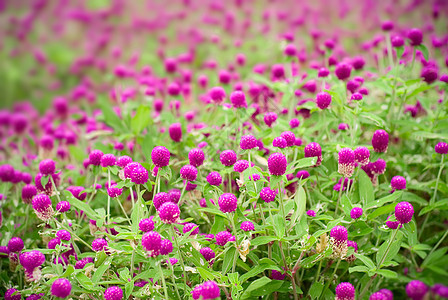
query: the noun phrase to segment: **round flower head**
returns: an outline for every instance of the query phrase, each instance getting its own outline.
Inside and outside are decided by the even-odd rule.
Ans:
[[[118,188],[116,184],[114,184],[110,186],[112,187],[107,188],[107,192],[110,197],[114,198],[119,196],[122,195],[123,190],[122,188]]]
[[[315,166],[319,166],[321,164],[322,158],[322,153],[321,146],[317,143],[313,142],[304,147],[304,151],[305,157],[317,157],[317,161]]]
[[[347,243],[347,247],[351,247],[354,248],[354,252],[357,253],[358,251],[358,246],[356,242],[354,241],[352,241],[348,240]],[[347,261],[352,262],[356,260],[356,258],[353,254],[347,257],[346,258]]]
[[[51,219],[54,214],[54,211],[52,207],[51,199],[45,194],[39,194],[35,196],[34,196],[32,201],[32,205],[35,212],[38,218],[44,221],[47,221]]]
[[[240,173],[244,172],[248,167],[249,169],[249,162],[246,160],[238,160],[234,165],[234,171]]]
[[[164,192],[159,192],[161,193],[157,193],[154,197],[154,205],[157,210],[163,203],[170,202],[169,196],[168,194]]]
[[[180,170],[180,174],[181,178],[182,178],[189,181],[195,181],[197,178],[198,172],[196,168],[192,165],[184,165]]]
[[[96,252],[105,251],[108,245],[108,244],[106,240],[101,238],[96,238],[92,243],[92,250]]]
[[[111,154],[104,154],[101,158],[101,166],[103,167],[107,167],[116,165],[116,159],[115,155]]]
[[[168,130],[169,130],[169,135],[171,139],[175,142],[180,142],[180,141],[182,138],[182,127],[180,123],[175,123],[171,124]]]
[[[45,294],[43,293],[39,293],[41,294],[32,294],[25,299],[27,300],[39,300],[44,299]]]
[[[197,188],[197,184],[194,184],[188,181],[184,181],[185,186],[186,184],[185,190],[188,191],[192,191],[196,189]]]
[[[318,77],[323,78],[327,77],[330,73],[330,71],[326,68],[323,67],[319,69],[318,73]]]
[[[179,201],[181,196],[181,191],[177,189],[170,189],[172,190],[168,191],[168,195],[170,202],[176,203],[176,205]]]
[[[149,218],[142,219],[139,223],[139,229],[144,232],[148,232],[154,230],[154,224],[153,217]]]
[[[20,300],[22,299],[21,295],[19,291],[13,288],[11,288],[7,290],[4,296],[4,299],[7,300]]]
[[[242,230],[246,232],[255,230],[254,224],[252,222],[248,221],[244,221],[244,223],[243,221],[240,227],[241,229]]]
[[[438,69],[435,68],[431,66],[427,66],[422,69],[420,77],[427,83],[430,84],[437,80],[438,76]]]
[[[347,64],[343,63],[341,63],[336,66],[335,73],[339,80],[344,80],[350,77],[351,73],[351,66]]]
[[[294,44],[288,44],[284,49],[284,54],[287,56],[292,56],[290,57],[296,56],[297,52],[297,48],[296,47]]]
[[[406,292],[407,296],[413,300],[422,300],[428,291],[428,287],[422,282],[418,280],[413,280],[406,285]]]
[[[209,95],[212,101],[216,103],[220,103],[225,99],[226,95],[226,94],[225,90],[221,87],[214,87],[209,91]]]
[[[104,299],[107,300],[122,300],[123,298],[123,293],[122,289],[117,286],[111,286],[105,290],[104,295]]]
[[[62,201],[57,204],[56,209],[58,212],[63,213],[68,212],[71,208],[71,206],[69,202],[67,201]]]
[[[221,231],[223,232],[218,232],[215,236],[217,246],[218,245],[223,246],[232,238],[232,234],[227,231]]]
[[[226,150],[220,153],[220,160],[223,165],[226,166],[230,166],[234,165],[237,160],[237,156],[235,152],[232,150]]]
[[[388,289],[382,289],[378,291],[386,296],[386,300],[392,300],[394,299],[392,291],[391,291]]]
[[[23,202],[27,204],[31,204],[33,198],[37,193],[37,189],[34,185],[30,184],[26,184],[22,189],[22,198]]]
[[[354,219],[358,219],[362,216],[363,212],[363,209],[360,207],[355,207],[351,209],[350,214],[351,218]]]
[[[396,205],[395,210],[395,216],[397,220],[398,221],[402,224],[409,223],[412,219],[414,212],[413,206],[408,202],[401,202]]]
[[[160,254],[163,255],[167,255],[173,252],[173,247],[172,242],[168,239],[163,239],[161,242]]]
[[[116,164],[120,167],[124,168],[125,167],[130,163],[132,162],[132,158],[128,156],[122,156],[117,159],[117,163]],[[153,160],[154,162],[154,159]]]
[[[161,167],[168,166],[169,164],[170,157],[170,153],[167,148],[166,148],[162,146],[158,146],[154,148],[153,149],[151,153],[151,158],[154,164],[155,165],[160,168]]]
[[[62,243],[62,241],[58,238],[53,238],[55,239],[51,239],[48,243],[47,247],[49,248],[47,249],[55,249],[57,245],[61,245]]]
[[[133,174],[134,170],[140,166],[141,165],[137,162],[131,162],[126,165],[123,170],[124,171],[124,175],[125,177],[130,179],[132,174]]]
[[[287,165],[287,161],[285,156],[281,153],[274,153],[269,156],[268,161],[268,168],[271,175],[278,176],[284,175],[286,171]]]
[[[204,161],[205,157],[204,151],[198,148],[191,149],[188,155],[190,165],[193,165],[194,167],[198,167],[202,165]]]
[[[54,174],[55,170],[55,162],[51,159],[46,159],[42,161],[41,161],[39,165],[39,172],[46,176]]]
[[[264,116],[264,120],[265,124],[269,127],[271,127],[273,123],[277,120],[277,114],[274,112],[267,112]]]
[[[271,275],[271,279],[276,280],[284,280],[285,276],[286,278],[286,273],[282,273],[276,270],[272,270]]]
[[[353,285],[351,283],[347,282],[342,282],[336,287],[335,294],[336,295],[335,299],[338,300],[355,300],[355,289]]]
[[[331,95],[326,92],[321,92],[316,95],[316,103],[318,107],[319,108],[323,110],[324,109],[328,108],[331,103],[332,99]]]
[[[273,142],[273,146],[276,147],[283,149],[287,147],[287,141],[282,137],[277,137],[275,138],[274,138]]]
[[[203,300],[208,300],[213,299],[220,298],[220,289],[216,282],[212,281],[207,281],[202,284],[201,295]]]
[[[154,257],[160,254],[161,245],[162,241],[162,236],[161,238],[160,234],[154,231],[150,231],[145,233],[142,237],[142,239],[141,243],[144,250],[147,251],[149,256]]]
[[[206,260],[210,262],[211,261],[215,258],[215,253],[211,248],[207,247],[202,247],[199,252],[201,253]]]
[[[353,175],[355,166],[355,154],[353,150],[349,148],[343,148],[339,151],[338,156],[338,172],[345,177],[350,177]]]
[[[376,130],[372,138],[372,145],[374,149],[375,152],[382,153],[387,151],[389,140],[389,136],[387,132],[383,130]]]
[[[143,166],[139,165],[135,168],[134,168],[130,175],[130,178],[133,183],[138,184],[144,184],[147,182],[149,178],[149,174],[147,170]]]
[[[367,164],[370,165],[372,173],[376,175],[382,174],[385,172],[386,166],[386,162],[382,159],[378,159],[378,160],[372,163]]]
[[[265,187],[261,189],[260,194],[260,198],[266,203],[268,203],[274,201],[277,194],[277,191],[273,190],[272,189],[268,187]]]
[[[393,30],[394,26],[394,23],[392,21],[388,20],[384,21],[381,25],[381,29],[384,31],[389,31]]]
[[[69,296],[72,288],[72,286],[69,280],[65,278],[59,278],[54,281],[51,287],[51,294],[56,297],[63,298]]]
[[[404,177],[400,176],[394,176],[391,180],[391,186],[393,191],[397,190],[401,190],[406,188],[406,180]]]
[[[271,74],[274,80],[275,79],[281,79],[285,77],[285,70],[283,65],[279,64],[276,64],[271,67]]]
[[[234,108],[247,108],[247,104],[245,94],[241,91],[233,91],[230,96],[230,100]]]
[[[43,253],[37,250],[33,250],[33,251],[21,253],[19,257],[20,263],[24,268],[32,271],[34,269],[40,266],[45,262],[45,257]]]
[[[386,295],[380,292],[376,292],[372,294],[369,298],[369,300],[386,300],[388,299]]]
[[[294,146],[295,140],[296,138],[293,132],[289,131],[285,131],[281,133],[281,137],[286,140],[288,148]]]
[[[89,160],[90,164],[94,165],[95,166],[99,166],[101,163],[101,159],[103,155],[103,152],[99,150],[94,150],[90,152],[89,156]]]
[[[222,212],[227,213],[234,212],[236,209],[238,200],[234,194],[229,193],[225,193],[221,195],[218,200],[219,207]]]
[[[404,44],[404,39],[400,36],[395,36],[391,37],[391,43],[394,48],[402,47]]]
[[[56,235],[60,240],[65,241],[70,241],[71,237],[71,235],[69,231],[65,230],[59,230],[56,234]]]
[[[306,212],[309,217],[315,217],[316,216],[316,212],[313,210],[309,210]]]
[[[14,169],[11,165],[7,164],[0,166],[0,179],[4,182],[11,182],[14,176]]]
[[[304,170],[299,170],[296,175],[296,178],[304,180],[302,179],[304,179],[308,178],[310,175],[308,171]]]
[[[347,229],[343,226],[338,225],[333,228],[332,229],[330,233],[331,238],[332,238],[337,242],[347,242],[348,238],[348,234]]]
[[[184,225],[183,230],[182,230],[184,234],[195,235],[197,235],[199,232],[199,226],[197,224],[193,223],[188,223]]]
[[[352,95],[350,99],[352,100],[359,101],[363,99],[363,97],[361,93],[356,93],[352,94]]]
[[[423,39],[423,35],[421,30],[417,28],[414,28],[408,31],[407,38],[409,39],[412,46],[417,46],[421,44]]]
[[[439,142],[435,147],[435,152],[439,154],[447,154],[448,152],[448,144],[443,142]]]
[[[370,152],[367,147],[358,147],[354,150],[355,158],[355,162],[363,166],[369,163]]]
[[[211,172],[207,175],[206,179],[209,184],[215,186],[219,186],[222,182],[222,178],[219,172]]]
[[[390,229],[397,229],[398,227],[399,225],[400,227],[400,222],[396,221],[390,221],[390,219],[389,221],[390,215],[386,221],[386,226]]]
[[[195,300],[197,300],[201,298],[202,289],[202,285],[196,285],[192,291],[191,290],[192,298]]]
[[[177,204],[170,202],[166,202],[159,207],[158,212],[160,218],[163,223],[168,224],[176,223],[178,220],[180,216],[180,210]]]
[[[244,135],[246,136],[242,136],[240,142],[240,148],[244,150],[251,149],[257,147],[257,141],[255,137],[251,135]]]
[[[300,121],[296,118],[294,118],[290,120],[289,124],[291,129],[293,129],[299,127],[300,123]]]

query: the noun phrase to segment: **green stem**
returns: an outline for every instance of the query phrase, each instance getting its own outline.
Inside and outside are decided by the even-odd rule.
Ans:
[[[322,265],[322,259],[321,259],[316,273],[314,282],[317,282],[319,278],[320,272]]]
[[[61,201],[59,194],[59,191],[58,191],[55,183],[53,179],[52,175],[49,175],[50,180],[52,184],[54,190],[57,198],[60,203]]]
[[[438,247],[444,240],[448,234],[448,230],[446,230],[444,234],[440,240],[438,242],[432,249],[428,255],[427,257],[429,257]]]
[[[232,269],[232,273],[234,273],[235,272],[236,264],[238,257],[238,241],[237,230],[234,221],[233,215],[229,214],[228,217],[228,218],[232,225],[233,230],[235,237],[235,253],[233,261]]]
[[[331,283],[332,282],[338,268],[341,261],[340,258],[337,262],[333,272],[330,278],[326,284],[323,290],[324,291],[328,289]]]
[[[55,218],[52,219],[60,226],[64,229],[70,232],[72,236],[74,236],[76,238],[90,249],[93,250],[92,247],[77,235],[69,228],[64,225]]]
[[[168,264],[173,274],[173,276],[171,276],[172,281],[173,285],[175,288],[176,293],[179,300],[181,300],[182,299],[179,293],[179,292],[176,282],[175,283],[174,269],[172,265],[169,260],[168,258]]]
[[[107,224],[110,224],[110,196],[108,192],[107,193],[108,198],[107,207]],[[111,182],[110,170],[108,167],[108,188],[112,187],[110,186]]]
[[[177,235],[174,229],[174,224],[170,224],[172,225],[171,228],[172,234],[177,248],[179,252],[179,256],[183,272],[184,282],[185,286],[187,286],[187,275],[185,270],[185,266],[184,264],[182,252],[179,246],[177,239]]]
[[[167,291],[167,289],[164,276],[163,271],[161,267],[161,262],[158,262],[158,266],[160,274],[161,274],[161,278],[163,287],[164,293],[166,299],[169,299]]]
[[[279,191],[280,203],[282,215],[283,218],[285,223],[285,237],[289,236],[288,235],[286,215],[285,213],[283,201],[283,197],[282,184],[279,184]]]

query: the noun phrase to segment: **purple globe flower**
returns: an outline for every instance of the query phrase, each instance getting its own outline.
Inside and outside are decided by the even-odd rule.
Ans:
[[[55,162],[51,159],[46,159],[42,161],[41,161],[39,165],[39,172],[43,174],[42,175],[46,176],[54,174],[55,170]]]
[[[344,80],[350,77],[351,73],[351,66],[347,64],[343,63],[341,63],[336,66],[335,73],[339,80]]]
[[[153,231],[155,226],[154,224],[153,217],[149,217],[151,218],[146,218],[141,220],[139,223],[139,230],[146,232]]]
[[[216,242],[217,245],[222,246],[223,246],[233,237],[231,233],[227,231],[220,231],[222,232],[218,232],[215,236]]]
[[[249,169],[249,162],[246,160],[238,160],[234,165],[234,171],[240,173],[244,172],[248,167]]]
[[[111,286],[105,290],[104,295],[104,299],[107,300],[122,300],[123,298],[123,290],[117,286]]]
[[[260,192],[260,198],[266,203],[268,203],[274,201],[277,194],[277,191],[273,190],[272,189],[268,187],[264,187]]]
[[[227,213],[234,212],[236,209],[238,200],[234,194],[228,193],[224,193],[219,197],[218,202],[219,207],[222,212]]]
[[[21,253],[19,257],[20,263],[24,268],[24,269],[29,270],[32,272],[35,268],[40,267],[45,261],[45,257],[43,253],[37,250],[33,250],[33,251]]]
[[[386,221],[386,225],[389,229],[393,229],[393,230],[398,228],[399,225],[400,227],[400,222],[396,221],[390,221],[390,219],[389,221],[390,215]]]
[[[370,152],[367,147],[358,147],[354,150],[355,156],[355,162],[361,165],[361,166],[365,165],[370,162],[369,161],[370,156]]]
[[[168,194],[164,192],[159,192],[161,193],[157,193],[154,197],[154,201],[153,202],[156,209],[160,209],[158,208],[163,204],[167,202],[170,202],[169,196]]]
[[[65,278],[59,278],[54,281],[51,287],[51,294],[56,297],[63,298],[69,296],[72,288],[72,286],[69,280]]]
[[[287,161],[285,156],[281,153],[274,153],[269,156],[268,161],[268,168],[271,175],[278,176],[284,175],[286,171],[287,165]]]
[[[290,120],[289,124],[291,129],[293,129],[299,127],[300,123],[300,121],[296,118],[294,118]]]
[[[435,148],[435,152],[439,154],[442,154],[443,155],[448,153],[448,144],[443,142],[438,142],[440,143],[436,144]]]
[[[163,239],[161,242],[160,254],[163,255],[167,255],[173,252],[173,247],[172,242],[168,239]]]
[[[147,251],[149,256],[154,257],[159,255],[161,250],[162,238],[158,232],[152,231],[150,231],[145,233],[142,237],[142,239],[141,243],[144,250]]]
[[[386,162],[382,159],[381,158],[374,162],[369,164],[371,169],[372,173],[376,175],[382,174],[385,172],[386,166]]]
[[[286,140],[288,148],[294,146],[296,137],[294,133],[290,131],[285,131],[281,133],[281,137]]]
[[[322,158],[322,153],[321,146],[317,143],[313,142],[304,147],[304,151],[305,157],[317,157],[317,161],[315,166],[319,166],[321,164]]]
[[[204,161],[205,157],[204,151],[198,148],[195,148],[191,150],[190,151],[188,155],[188,156],[190,164],[191,165],[195,167],[198,167],[202,165]]]
[[[114,184],[110,186],[112,187],[107,188],[107,192],[110,197],[114,198],[119,196],[122,195],[123,189],[117,187],[117,184]]]
[[[256,147],[257,147],[257,141],[255,137],[251,135],[245,135],[241,137],[240,144],[240,148],[244,150],[252,149]]]
[[[271,67],[271,72],[273,79],[281,79],[285,77],[285,70],[283,65],[280,64],[276,64]]]
[[[191,290],[192,298],[195,300],[197,300],[201,298],[202,290],[202,285],[196,285],[192,291]]]
[[[154,164],[155,165],[160,168],[169,165],[170,155],[170,153],[167,148],[166,148],[162,146],[158,146],[154,148],[153,149],[151,153],[151,158]]]
[[[308,171],[304,170],[299,170],[296,175],[296,179],[297,178],[302,180],[308,178],[310,175]]]
[[[331,105],[332,98],[330,94],[326,92],[321,92],[316,95],[316,103],[319,109],[323,110],[329,107],[330,103]]]
[[[213,299],[220,298],[220,289],[216,282],[212,281],[207,281],[202,284],[201,295],[203,300],[209,300]]]
[[[37,189],[34,185],[30,184],[26,184],[22,189],[22,198],[23,202],[27,204],[31,204],[33,198],[37,193]]]
[[[345,177],[350,177],[353,175],[355,167],[355,153],[352,149],[348,148],[343,148],[339,151],[338,156],[338,172]]]
[[[103,167],[107,167],[116,165],[116,159],[115,155],[111,154],[104,154],[101,158],[101,166]]]
[[[408,202],[401,202],[396,205],[395,210],[395,216],[397,220],[398,221],[402,224],[409,223],[412,219],[414,212],[413,206]]]
[[[352,95],[350,99],[355,101],[359,101],[363,99],[363,95],[360,93],[356,93],[352,94]]]
[[[177,189],[171,189],[168,193],[169,201],[177,204],[179,202],[181,195],[181,191]]]
[[[226,95],[226,94],[225,90],[221,87],[214,87],[209,91],[209,95],[212,101],[216,103],[220,103],[225,99]]]
[[[99,166],[101,163],[101,159],[103,155],[104,155],[102,151],[98,150],[94,150],[90,152],[89,156],[89,160],[90,164],[94,165],[95,166]]]
[[[35,196],[34,196],[32,201],[32,205],[35,212],[38,218],[44,221],[49,221],[52,217],[54,215],[54,211],[52,207],[51,199],[45,194],[39,194]]]
[[[53,238],[55,239],[51,239],[48,243],[47,247],[49,248],[47,249],[55,249],[57,245],[61,245],[62,243],[62,241],[58,238]]]
[[[140,165],[139,165],[135,167],[130,174],[130,178],[133,183],[138,184],[145,184],[149,179],[149,174],[147,170],[147,169]]]
[[[389,136],[387,132],[383,130],[376,130],[372,138],[372,145],[374,149],[375,152],[382,153],[387,151],[389,140]]]
[[[220,153],[220,160],[223,165],[226,166],[230,166],[234,165],[237,160],[237,156],[235,152],[232,150],[226,150]]]
[[[381,29],[384,31],[389,31],[393,30],[394,26],[394,25],[393,21],[389,20],[384,21],[381,25]]]
[[[240,226],[241,230],[245,231],[246,232],[255,230],[254,224],[252,222],[248,221],[244,221]]]
[[[284,280],[285,276],[286,278],[286,273],[282,273],[276,270],[272,270],[271,275],[271,279],[276,280]]]
[[[417,28],[413,28],[408,32],[407,37],[409,39],[412,46],[417,46],[421,44],[423,39],[423,35],[421,30]]]
[[[394,299],[392,291],[391,291],[387,289],[382,289],[378,291],[386,296],[386,300],[392,300]]]
[[[197,178],[198,171],[197,170],[194,166],[190,165],[185,165],[180,169],[180,173],[181,177],[182,178],[189,181],[195,181]]]
[[[339,300],[354,300],[355,298],[355,289],[353,285],[351,283],[347,282],[343,282],[337,285],[335,292],[336,298],[334,299]]]
[[[273,146],[276,147],[283,149],[287,147],[287,141],[282,137],[277,137],[275,138],[274,138],[273,142]]]
[[[369,298],[369,300],[386,300],[388,299],[386,295],[380,292],[376,292],[372,294]]]
[[[309,217],[315,217],[316,216],[316,212],[313,210],[309,210],[306,212]]]
[[[182,127],[180,123],[174,123],[170,125],[168,130],[170,138],[175,142],[180,142],[182,138]]]
[[[422,282],[418,280],[413,280],[406,285],[406,292],[407,296],[413,300],[422,300],[428,291],[428,287]]]
[[[438,69],[434,68],[436,67],[429,66],[427,66],[422,69],[420,77],[427,83],[430,84],[436,81],[438,77]]]
[[[230,96],[230,100],[234,108],[247,108],[247,104],[245,94],[241,91],[233,91]]]
[[[348,239],[348,233],[347,229],[343,226],[338,225],[331,229],[330,236],[332,238],[333,238],[336,244],[346,243]]]
[[[215,186],[219,186],[222,182],[222,178],[219,172],[217,172],[213,171],[215,172],[211,172],[207,175],[206,179],[209,184]]]
[[[180,210],[177,204],[170,202],[166,202],[159,207],[158,212],[160,218],[163,223],[168,224],[176,223],[178,220],[180,216]]]
[[[4,299],[7,300],[20,300],[22,299],[21,295],[19,291],[13,288],[11,288],[7,290],[4,296]]]
[[[63,213],[68,212],[71,208],[71,206],[69,202],[67,201],[62,201],[57,204],[56,209],[58,212]]]
[[[92,243],[92,250],[96,252],[105,251],[107,249],[108,245],[108,244],[106,240],[102,238],[96,238]]]
[[[14,176],[14,169],[11,165],[7,164],[0,166],[0,179],[4,182],[11,182]]]
[[[363,209],[360,207],[355,207],[351,209],[350,214],[351,218],[354,219],[358,219],[362,216],[363,212]]]
[[[398,190],[406,189],[406,180],[404,177],[400,176],[394,176],[391,180],[391,186],[393,191]]]
[[[211,261],[216,257],[215,253],[211,248],[207,247],[202,247],[199,252],[201,253],[206,260],[210,262]]]
[[[70,241],[71,239],[71,235],[69,231],[65,230],[59,230],[58,232],[57,230],[56,237],[57,237],[61,240],[64,241]]]
[[[199,226],[197,224],[193,223],[188,223],[183,226],[183,230],[182,230],[184,234],[190,233],[188,234],[190,235],[197,235],[199,232]]]
[[[277,120],[277,114],[274,112],[267,112],[264,116],[264,120],[265,124],[269,127],[271,127],[273,123]]]

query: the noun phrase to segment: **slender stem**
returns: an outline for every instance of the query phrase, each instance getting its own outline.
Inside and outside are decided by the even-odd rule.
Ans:
[[[328,289],[331,283],[332,282],[338,268],[341,261],[340,258],[337,262],[333,272],[330,278],[325,286],[323,290],[324,291]],[[361,299],[363,298],[358,298]]]
[[[285,237],[289,236],[288,235],[287,231],[287,223],[285,211],[284,209],[283,198],[282,184],[280,183],[279,187],[279,191],[280,203],[282,215],[283,218],[285,223]]]
[[[91,200],[92,200],[96,193],[96,185],[97,183],[98,175],[95,175],[94,180],[93,187],[92,185],[93,190],[87,202],[87,204],[89,204]]]
[[[317,282],[319,278],[320,272],[322,265],[322,259],[321,259],[316,273],[314,282]]]
[[[172,281],[173,285],[175,288],[176,293],[179,300],[181,300],[181,296],[180,296],[178,288],[176,282],[175,283],[174,269],[172,265],[168,259],[168,264],[173,274],[173,276],[171,276]]]
[[[288,269],[288,267],[284,253],[282,245],[282,243],[283,242],[279,241],[279,246],[282,258],[284,264],[285,270],[286,272]]]
[[[131,257],[131,264],[130,273],[131,277],[135,277],[133,275],[134,271],[134,267],[135,255],[135,249],[133,249]],[[131,241],[132,243],[134,242],[132,241]]]
[[[341,198],[342,192],[345,182],[345,177],[343,177],[340,185],[340,188],[338,197],[335,211],[335,217],[336,215],[339,207],[339,203]]]
[[[77,235],[69,228],[64,225],[55,218],[53,218],[54,221],[63,228],[71,233],[71,235],[72,235],[84,244],[90,249],[92,250],[92,247]]]
[[[231,193],[232,191],[232,176],[231,172],[229,172],[228,177],[228,192]]]
[[[132,212],[134,209],[134,202],[135,202],[133,190],[131,185],[130,188],[129,186],[130,191],[132,206]]]
[[[179,246],[177,239],[177,235],[174,229],[174,224],[171,224],[172,235],[173,235],[176,246],[177,247],[179,252],[179,256],[183,272],[184,282],[184,283],[187,287],[187,275],[185,270],[185,266],[184,264],[182,252]]]
[[[180,198],[179,203],[179,208],[183,202],[183,198],[186,188],[187,182],[186,182],[183,187],[183,189],[182,189]]]
[[[117,200],[117,201],[121,209],[129,224],[131,225],[131,221],[128,216],[119,198],[117,197],[114,198]]]
[[[161,278],[163,287],[164,293],[166,299],[169,299],[167,291],[167,289],[164,276],[163,271],[161,267],[161,262],[158,262],[158,266],[160,274],[161,274]]]
[[[438,242],[432,249],[428,255],[427,257],[429,257],[438,247],[444,240],[448,234],[448,230],[446,230],[444,234],[440,240]]]
[[[232,273],[234,273],[235,272],[236,264],[238,257],[238,239],[236,227],[234,221],[234,215],[230,214],[229,213],[228,218],[232,224],[232,228],[235,236],[235,253],[233,261],[232,269]]]
[[[55,183],[53,179],[52,175],[49,175],[50,180],[52,184],[54,190],[57,198],[60,203],[61,201],[59,194],[59,191],[58,191]]]
[[[107,224],[110,224],[110,196],[108,192],[107,193],[108,198],[107,207]],[[108,167],[108,188],[110,188],[111,182],[110,170]]]

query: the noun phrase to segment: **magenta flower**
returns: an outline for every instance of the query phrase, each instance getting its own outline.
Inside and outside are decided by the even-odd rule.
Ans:
[[[244,221],[240,226],[240,229],[246,232],[255,230],[254,224],[252,222],[248,221]]]
[[[210,262],[215,258],[215,253],[211,248],[207,247],[202,247],[204,248],[201,248],[199,252],[200,252],[207,261]]]
[[[389,140],[389,136],[387,132],[383,130],[376,130],[372,138],[372,145],[374,149],[375,152],[382,153],[387,151]]]
[[[285,174],[287,166],[287,161],[285,156],[281,153],[274,153],[269,156],[268,161],[268,168],[271,175],[280,176]]]
[[[154,148],[151,153],[151,158],[153,162],[156,166],[160,168],[161,167],[168,166],[169,164],[170,157],[170,153],[167,148],[166,148],[162,146],[158,146]]]
[[[316,103],[319,109],[323,110],[327,108],[328,108],[331,103],[332,99],[331,95],[326,92],[321,92],[316,95]]]
[[[41,161],[39,165],[39,171],[42,175],[46,176],[54,174],[55,170],[55,162],[51,159],[46,159],[42,161]]]
[[[150,231],[145,233],[142,237],[142,239],[141,243],[144,250],[147,251],[149,256],[154,257],[160,255],[161,246],[162,242],[162,239],[159,233],[154,231]]]
[[[313,142],[304,147],[304,151],[305,157],[317,157],[317,161],[315,166],[319,166],[321,164],[322,160],[322,153],[321,146],[317,143]]]
[[[361,166],[365,165],[370,162],[369,161],[370,156],[370,152],[367,147],[360,147],[362,146],[358,147],[354,150],[355,158],[355,162],[361,165]]]
[[[207,175],[206,179],[209,184],[215,186],[219,186],[222,182],[222,177],[219,172],[211,172]]]
[[[402,224],[409,223],[412,219],[412,217],[414,213],[414,209],[412,205],[408,202],[401,202],[396,205],[395,210],[395,216],[398,222]]]
[[[260,198],[266,203],[268,203],[274,201],[277,194],[277,191],[273,190],[272,189],[268,187],[264,187],[260,192]]]
[[[122,300],[123,298],[123,290],[117,286],[111,286],[107,288],[104,293],[104,299],[107,300]]]
[[[406,293],[410,299],[415,300],[420,300],[424,299],[425,296],[428,291],[428,287],[422,282],[418,280],[413,280],[406,285]]]
[[[230,100],[234,108],[247,108],[247,104],[245,94],[241,91],[233,91],[230,96]]]
[[[193,165],[184,165],[180,170],[180,174],[181,178],[182,178],[189,181],[195,181],[197,178],[198,171],[197,170]]]
[[[277,147],[283,149],[287,147],[287,141],[282,137],[276,137],[275,139],[274,137],[273,143],[272,143],[274,147]]]
[[[355,153],[352,149],[348,148],[343,148],[339,151],[338,156],[338,172],[345,177],[350,177],[353,175],[355,167]]]
[[[227,213],[234,212],[236,209],[238,200],[234,194],[228,193],[224,193],[219,197],[218,202],[219,207],[222,212]]]
[[[246,136],[242,136],[240,142],[240,148],[244,150],[252,149],[256,147],[257,147],[257,141],[255,137],[251,135],[244,135]]]
[[[226,150],[220,153],[220,160],[223,165],[226,166],[230,166],[234,165],[237,160],[237,156],[235,152],[232,150]]]
[[[267,112],[264,116],[264,120],[265,124],[269,127],[271,127],[273,123],[277,120],[277,114],[274,112]]]
[[[54,281],[51,287],[51,294],[56,297],[60,298],[64,298],[70,295],[72,287],[72,286],[69,280],[65,278],[59,278]]]
[[[337,285],[335,292],[336,298],[334,299],[339,300],[355,300],[355,289],[353,285],[351,283],[347,282],[343,282]]]
[[[351,218],[354,219],[358,219],[362,216],[363,212],[363,209],[360,207],[355,207],[351,209],[350,214]]]
[[[202,165],[204,161],[205,157],[204,151],[198,148],[195,148],[191,150],[190,151],[188,155],[188,156],[190,164],[191,165],[195,167],[198,167]]]
[[[443,155],[448,153],[448,144],[443,142],[438,142],[440,143],[436,144],[435,148],[435,152],[439,154],[442,154]]]
[[[158,212],[160,218],[163,223],[168,224],[176,223],[178,220],[180,216],[180,210],[177,204],[170,202],[166,202],[159,207]]]
[[[180,142],[182,138],[182,127],[180,123],[174,123],[170,125],[169,130],[168,128],[170,138],[175,142]]]
[[[391,179],[391,183],[392,191],[406,189],[406,180],[404,177],[400,176],[395,176]]]

